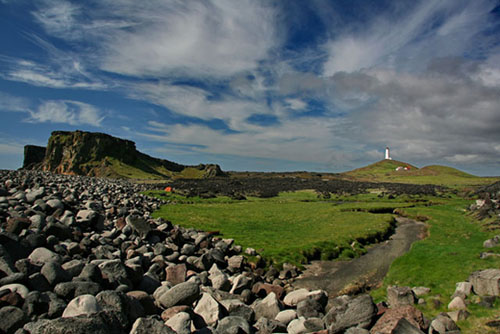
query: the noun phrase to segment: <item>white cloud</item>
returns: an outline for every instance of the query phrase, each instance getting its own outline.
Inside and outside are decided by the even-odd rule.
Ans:
[[[26,112],[28,111],[30,107],[30,103],[27,99],[20,97],[11,95],[7,93],[3,92],[0,91],[0,111],[22,112]]]
[[[479,155],[475,154],[456,154],[451,156],[445,157],[445,159],[451,162],[458,163],[465,163],[478,162],[481,158]]]
[[[274,24],[274,8],[263,1],[244,0],[236,2],[231,0],[193,1],[154,1],[142,2],[127,0],[105,1],[99,2],[91,9],[62,0],[48,0],[42,2],[42,6],[34,15],[45,28],[48,33],[70,40],[87,40],[97,44],[101,67],[108,71],[141,77],[152,75],[158,77],[175,74],[225,76],[257,68],[257,62],[267,57],[270,50],[278,46],[277,33]]]
[[[66,123],[72,125],[81,125],[85,124],[100,127],[104,118],[96,107],[82,102],[66,100],[53,100],[51,101],[46,101],[39,106],[37,111],[30,111],[30,118],[26,120],[29,122],[38,123],[48,122],[53,123]]]
[[[215,99],[210,99],[211,93],[202,89],[189,86],[178,86],[160,82],[159,84],[141,84],[134,86],[135,91],[133,94],[134,98],[144,99],[165,107],[180,115],[198,118],[204,120],[222,119],[232,130],[239,131],[252,131],[261,127],[257,125],[248,123],[245,121],[251,114],[269,114],[274,112],[260,100],[252,100],[240,99],[225,95]]]
[[[36,20],[43,24],[48,33],[57,35],[64,34],[68,31],[72,30],[75,23],[76,16],[81,13],[81,7],[74,4],[68,1],[48,0],[42,0],[43,5],[39,10],[32,13]]]
[[[324,164],[332,162],[335,149],[334,143],[343,140],[334,136],[334,128],[342,126],[342,122],[327,119],[307,118],[301,118],[300,121],[294,120],[283,121],[280,125],[271,128],[263,127],[253,132],[227,133],[196,124],[185,125],[181,124],[169,125],[158,122],[149,122],[148,133],[140,133],[149,139],[169,143],[194,145],[193,150],[204,153],[219,154],[226,154],[238,156],[279,159],[294,161],[312,162]]]
[[[418,2],[415,8],[405,15],[378,17],[366,23],[366,28],[356,32],[349,31],[341,33],[323,45],[328,58],[323,67],[323,75],[330,76],[341,71],[352,72],[377,66],[382,66],[388,68],[422,69],[431,58],[455,55],[461,55],[466,51],[470,52],[472,43],[478,43],[478,33],[487,28],[492,24],[488,16],[490,12],[496,5],[496,1],[486,0],[480,0],[469,2],[450,0],[431,0]]]
[[[303,110],[307,107],[307,103],[300,99],[296,99],[288,98],[290,99],[285,99],[286,106],[294,110]]]
[[[109,86],[99,78],[86,69],[80,55],[62,51],[47,41],[33,34],[26,37],[44,52],[38,61],[4,56],[0,57],[0,62],[5,66],[6,70],[1,72],[0,74],[4,79],[22,82],[37,86],[56,88],[78,88],[95,90],[100,89],[105,89]]]
[[[470,76],[459,77],[433,72],[418,75],[386,70],[371,70],[363,73],[365,80],[349,80],[349,76],[356,77],[357,73],[333,76],[331,80],[342,93],[342,86],[347,86],[350,90],[359,91],[371,98],[372,103],[363,105],[347,116],[352,129],[344,134],[350,139],[363,143],[371,143],[380,147],[387,145],[391,147],[394,156],[411,161],[419,160],[436,161],[440,159],[456,163],[476,163],[480,161],[496,161],[498,153],[494,148],[500,140],[498,129],[500,122],[500,86],[492,87],[484,85],[481,80],[473,80],[475,73]],[[340,95],[332,98],[335,104],[344,97]]]

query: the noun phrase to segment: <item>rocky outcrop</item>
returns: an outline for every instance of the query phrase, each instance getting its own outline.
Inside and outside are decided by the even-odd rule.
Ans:
[[[60,174],[123,178],[167,178],[182,172],[187,168],[198,170],[197,177],[212,177],[225,175],[218,165],[209,165],[187,166],[166,160],[154,158],[138,151],[134,142],[118,138],[102,133],[96,133],[80,131],[69,132],[63,131],[56,131],[51,134],[46,148],[29,145],[25,147],[24,169],[36,169]]]
[[[22,168],[25,169],[35,169],[40,168],[44,160],[46,152],[46,148],[44,147],[32,145],[26,145],[24,148],[24,159]]]

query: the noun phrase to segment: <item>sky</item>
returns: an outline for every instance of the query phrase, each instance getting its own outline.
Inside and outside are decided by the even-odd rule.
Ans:
[[[281,0],[148,0],[0,0],[0,169],[16,169],[22,166],[24,144],[46,146],[51,132],[56,130],[101,132],[134,141],[139,150],[152,156],[184,164],[217,163],[225,170],[254,171],[292,171],[341,172],[382,160],[386,146],[390,146],[392,158],[421,167],[436,164],[451,166],[478,175],[500,175],[500,1],[486,0]]]

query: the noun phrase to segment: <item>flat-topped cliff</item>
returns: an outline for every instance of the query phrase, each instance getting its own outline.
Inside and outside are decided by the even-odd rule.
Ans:
[[[46,148],[29,145],[25,146],[25,154],[23,168],[48,171],[60,174],[81,175],[120,178],[151,179],[169,178],[173,176],[198,178],[220,176],[224,175],[219,166],[213,164],[193,166],[186,166],[167,160],[155,158],[138,151],[133,141],[114,137],[107,134],[79,131],[53,131]]]

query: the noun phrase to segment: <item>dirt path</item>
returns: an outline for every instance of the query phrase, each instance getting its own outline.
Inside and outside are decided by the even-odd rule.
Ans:
[[[365,255],[350,261],[316,261],[306,266],[306,270],[292,285],[297,288],[322,289],[328,292],[330,297],[333,297],[345,293],[353,293],[361,291],[369,287],[374,287],[381,283],[388,271],[391,264],[395,259],[404,254],[410,249],[412,243],[423,238],[425,234],[425,224],[411,219],[401,217],[397,217],[397,225],[395,233],[386,241],[371,247]]]

